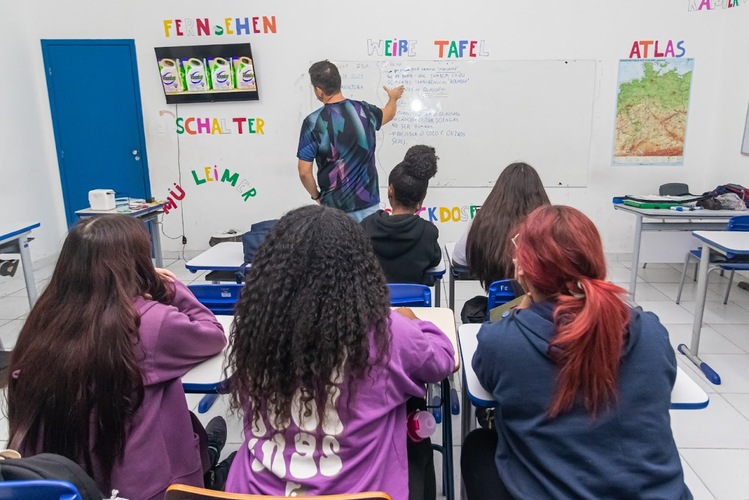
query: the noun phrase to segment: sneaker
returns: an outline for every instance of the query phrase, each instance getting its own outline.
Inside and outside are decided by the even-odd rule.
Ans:
[[[237,452],[233,451],[229,456],[210,471],[211,475],[211,482],[206,485],[208,489],[220,491],[224,490],[230,469]]]
[[[215,467],[226,441],[227,435],[227,427],[225,419],[220,416],[216,416],[208,423],[205,429],[207,436],[208,450],[211,466],[211,467]]]

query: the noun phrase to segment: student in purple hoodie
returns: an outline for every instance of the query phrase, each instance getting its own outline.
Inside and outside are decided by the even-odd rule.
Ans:
[[[434,324],[418,320],[409,309],[390,310],[385,278],[363,230],[341,211],[319,206],[308,206],[292,211],[280,220],[257,253],[236,309],[236,320],[230,336],[229,370],[233,372],[231,389],[234,406],[243,409],[245,422],[245,443],[240,447],[229,473],[226,491],[243,493],[294,496],[384,491],[395,500],[408,499],[408,478],[406,448],[406,401],[411,396],[425,396],[425,384],[442,380],[455,369],[454,351],[448,338]]]
[[[180,379],[190,368],[222,351],[226,341],[221,324],[170,272],[154,268],[150,256],[150,239],[141,222],[124,214],[85,219],[73,227],[66,238],[51,280],[28,316],[11,357],[8,393],[9,444],[26,456],[44,452],[61,454],[79,463],[94,478],[102,491],[117,489],[122,497],[132,499],[163,499],[165,489],[174,482],[203,487],[203,474],[210,467],[203,428],[194,428]]]

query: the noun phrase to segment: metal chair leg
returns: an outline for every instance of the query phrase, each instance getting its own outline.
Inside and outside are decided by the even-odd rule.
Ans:
[[[731,289],[734,276],[735,272],[735,270],[731,270],[731,272],[729,278],[728,286],[727,286],[724,298],[723,305],[727,304],[727,303]]]
[[[682,272],[680,283],[675,303],[679,305],[680,301],[686,276],[688,264],[691,256],[691,252],[687,252]]]

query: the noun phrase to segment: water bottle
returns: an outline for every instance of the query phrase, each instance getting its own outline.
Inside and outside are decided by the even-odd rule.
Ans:
[[[430,412],[419,410],[408,415],[407,420],[407,431],[409,439],[413,442],[418,442],[431,436],[434,432],[436,428],[436,422],[434,417]]]

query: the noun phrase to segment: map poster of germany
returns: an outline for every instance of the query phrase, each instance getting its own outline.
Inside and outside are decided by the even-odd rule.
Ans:
[[[613,165],[683,165],[683,159],[686,128],[694,60],[690,58],[654,59],[620,60],[619,67]]]

